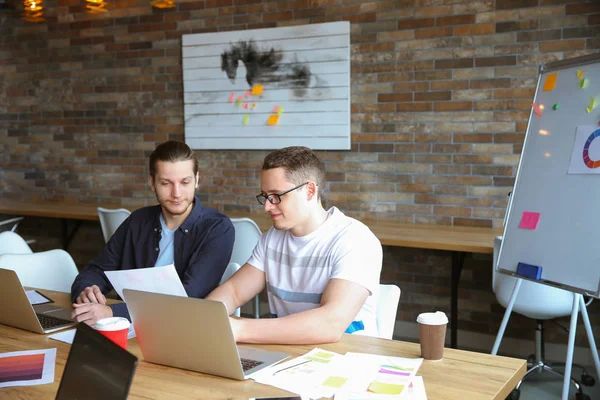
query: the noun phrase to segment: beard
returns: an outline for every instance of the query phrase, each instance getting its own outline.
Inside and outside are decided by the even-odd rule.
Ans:
[[[182,198],[179,205],[175,206],[171,204],[168,200],[162,199],[155,193],[156,198],[159,203],[164,211],[168,212],[171,216],[177,216],[185,214],[190,208],[193,204],[193,200],[190,200],[186,198]]]

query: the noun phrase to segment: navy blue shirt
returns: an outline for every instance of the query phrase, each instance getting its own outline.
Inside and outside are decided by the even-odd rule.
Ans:
[[[199,198],[195,198],[193,209],[183,224],[176,229],[174,241],[174,265],[189,297],[204,298],[218,285],[231,257],[235,234],[234,227],[228,217],[214,209],[200,205]],[[106,245],[100,256],[88,264],[76,278],[72,286],[71,292],[73,303],[86,287],[97,285],[104,295],[113,289],[103,271],[111,271],[154,267],[159,254],[159,243],[161,235],[161,226],[159,218],[161,214],[160,204],[136,210],[122,223]],[[123,303],[111,305],[114,316],[130,318],[126,305]]]

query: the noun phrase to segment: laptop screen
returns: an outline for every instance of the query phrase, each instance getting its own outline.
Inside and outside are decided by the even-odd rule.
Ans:
[[[67,400],[84,399],[89,400],[126,399],[131,385],[138,360],[135,356],[120,347],[104,336],[81,322],[78,326],[56,397],[57,400]]]

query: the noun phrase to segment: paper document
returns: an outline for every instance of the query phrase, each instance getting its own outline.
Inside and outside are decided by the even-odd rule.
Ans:
[[[26,290],[26,294],[29,300],[31,305],[35,305],[47,303],[53,302],[52,301],[39,293],[35,290]]]
[[[123,289],[130,289],[163,294],[187,297],[187,294],[173,264],[167,265],[169,266],[116,271],[106,271],[105,274],[113,287],[120,297],[123,298]]]
[[[0,388],[15,386],[29,386],[52,383],[54,382],[54,375],[56,355],[56,348],[51,349],[13,352],[0,354]]]
[[[414,376],[407,389],[399,396],[397,398],[400,400],[427,400],[427,397],[422,376]],[[371,393],[352,393],[340,391],[335,394],[334,400],[371,400],[396,398],[396,397]]]
[[[76,329],[72,329],[70,330],[62,331],[58,333],[47,336],[51,339],[65,343],[72,344],[75,336]],[[128,333],[128,339],[135,338],[136,336],[135,332],[133,328],[133,324],[131,324]]]

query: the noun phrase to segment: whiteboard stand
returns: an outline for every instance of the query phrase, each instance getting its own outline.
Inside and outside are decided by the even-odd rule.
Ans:
[[[578,313],[581,312],[596,370],[596,375],[600,377],[600,361],[588,314],[582,294],[574,292],[573,305],[570,323],[568,344],[563,384],[562,396],[562,400],[568,400],[569,388],[571,380],[572,365],[578,316]],[[496,356],[501,342],[519,291],[523,280],[517,277],[515,285],[495,341],[491,354]],[[538,368],[537,364],[531,369],[526,374]]]

